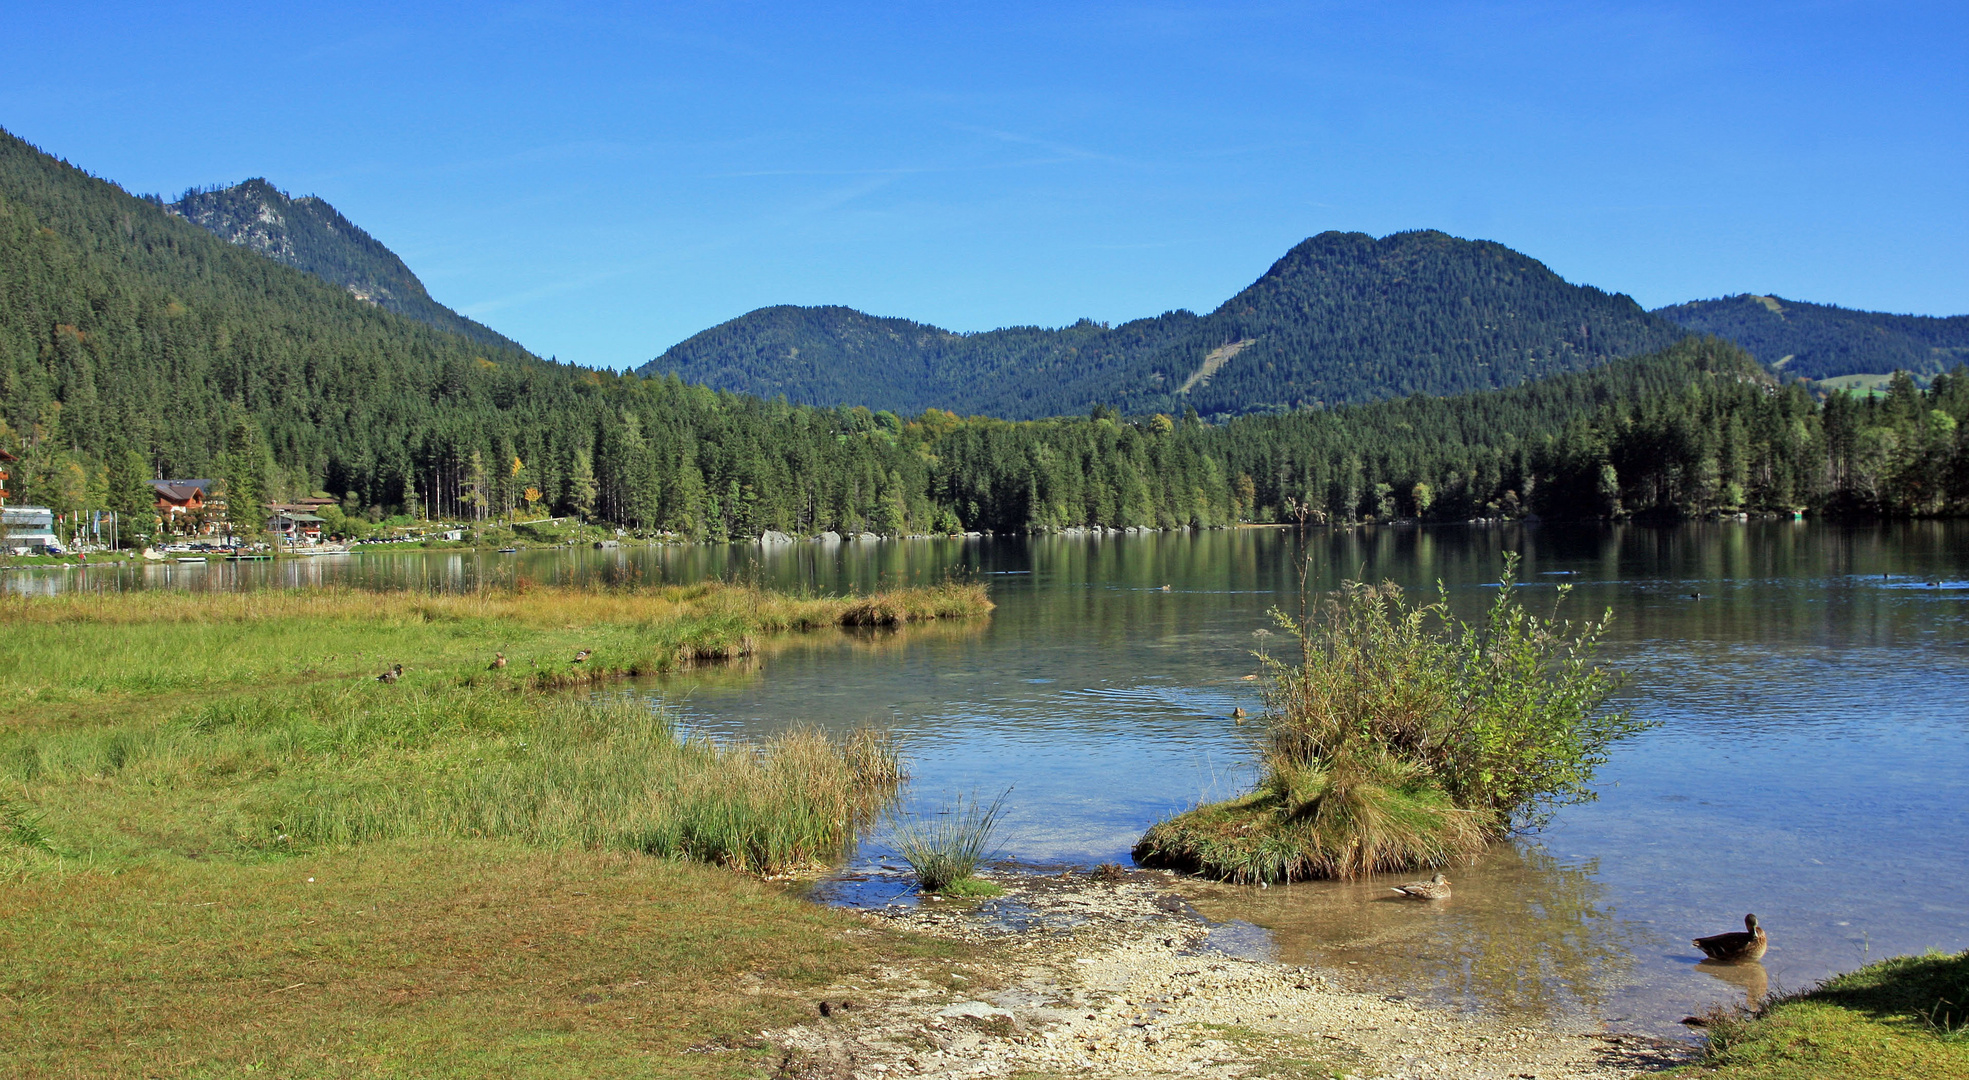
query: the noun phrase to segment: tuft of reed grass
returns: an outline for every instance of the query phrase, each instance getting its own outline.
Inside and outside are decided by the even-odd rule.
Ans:
[[[920,816],[894,822],[892,845],[910,866],[921,888],[927,892],[944,892],[972,877],[979,865],[997,854],[990,841],[1000,818],[1007,792],[987,805],[960,798],[952,808],[929,816],[927,821]]]

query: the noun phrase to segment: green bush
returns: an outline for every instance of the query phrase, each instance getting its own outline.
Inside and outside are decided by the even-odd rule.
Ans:
[[[1442,592],[1431,604],[1411,605],[1393,583],[1347,582],[1302,619],[1274,611],[1275,620],[1300,645],[1297,664],[1265,655],[1267,739],[1261,784],[1245,798],[1198,809],[1152,828],[1135,851],[1138,858],[1243,881],[1284,880],[1436,866],[1477,851],[1515,828],[1538,828],[1561,806],[1594,798],[1589,781],[1612,743],[1647,726],[1605,706],[1619,677],[1594,663],[1595,648],[1612,614],[1580,626],[1526,612],[1517,593],[1516,557],[1508,555],[1498,595],[1480,624],[1457,619]]]

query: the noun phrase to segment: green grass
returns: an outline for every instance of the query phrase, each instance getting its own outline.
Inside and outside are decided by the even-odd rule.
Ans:
[[[1831,1076],[1852,1080],[1963,1080],[1969,1073],[1969,953],[1896,957],[1834,978],[1810,991],[1773,1000],[1753,1016],[1719,1017],[1710,1024],[1710,1044],[1703,1063],[1679,1074],[1724,1080],[1817,1080]]]
[[[0,782],[34,810],[9,810],[9,820],[29,823],[48,847],[132,857],[151,851],[247,858],[410,838],[500,838],[548,848],[633,851],[774,874],[832,861],[893,789],[900,769],[885,740],[868,732],[838,743],[808,732],[739,747],[681,740],[666,714],[637,699],[536,698],[489,688],[410,688],[366,682],[266,695],[240,695],[185,707],[162,722],[0,735]],[[133,821],[119,812],[141,802],[146,812]],[[11,859],[0,850],[0,873]]]
[[[247,592],[151,592],[0,599],[0,626],[9,646],[0,652],[0,716],[13,727],[44,722],[100,722],[133,707],[148,714],[179,696],[203,697],[237,690],[363,680],[398,662],[406,666],[405,685],[557,686],[660,673],[685,665],[744,656],[766,647],[773,635],[838,626],[897,625],[919,620],[968,619],[987,614],[992,606],[979,585],[950,584],[861,596],[795,596],[715,583],[680,587],[604,589],[533,587],[522,581],[512,588],[463,594],[325,589]],[[495,652],[506,653],[507,668],[487,670]],[[571,661],[584,648],[592,654],[578,666]]]
[[[1440,791],[1424,785],[1402,787],[1391,784],[1355,783],[1344,799],[1326,800],[1323,813],[1305,813],[1306,800],[1293,798],[1271,783],[1241,798],[1205,805],[1152,826],[1133,850],[1135,859],[1145,865],[1167,867],[1241,884],[1349,876],[1373,870],[1439,866],[1489,843],[1488,818],[1455,808]]]
[[[970,895],[986,895],[977,891],[982,884],[972,877],[978,866],[994,855],[990,841],[1003,807],[1003,794],[990,805],[962,801],[948,810],[923,817],[896,820],[891,841],[900,856],[909,864],[922,891],[934,893],[957,889],[971,889]]]
[[[143,593],[0,601],[0,973],[0,1075],[577,1076],[755,1075],[769,1064],[745,1034],[807,1013],[806,990],[922,950],[908,939],[802,903],[754,875],[800,874],[835,858],[894,791],[900,764],[885,740],[868,732],[838,740],[807,732],[735,745],[682,739],[667,714],[628,694],[540,688],[774,647],[796,630],[978,614],[990,608],[981,591],[958,585],[869,597],[786,596],[720,585],[665,589],[534,589],[521,587],[460,596],[320,590],[234,594]],[[400,662],[404,679],[380,684],[374,672]],[[573,680],[540,680],[542,669],[578,670]]]
[[[944,885],[939,891],[940,895],[960,899],[981,899],[999,896],[1004,894],[1003,888],[987,880],[972,876],[965,876]]]
[[[109,1076],[180,1078],[280,1077],[753,1077],[770,1074],[779,1061],[756,1034],[810,1017],[829,986],[878,964],[927,963],[958,954],[947,944],[866,930],[853,915],[801,902],[772,884],[688,863],[603,852],[547,851],[503,841],[393,841],[269,862],[159,859],[114,873],[80,871],[18,879],[0,887],[0,1075],[23,1079]]]
[[[1892,377],[1891,373],[1877,374],[1863,373],[1832,377],[1813,381],[1813,387],[1829,392],[1844,390],[1857,393],[1863,396],[1880,396],[1885,394]]]

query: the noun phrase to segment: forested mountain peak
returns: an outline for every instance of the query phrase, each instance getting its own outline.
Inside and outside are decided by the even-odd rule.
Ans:
[[[1658,308],[1656,313],[1691,331],[1731,339],[1766,364],[1788,376],[1826,379],[1859,374],[1887,374],[1901,369],[1923,377],[1948,370],[1969,359],[1969,315],[1941,317],[1880,313],[1749,293]]]
[[[1500,244],[1422,230],[1375,238],[1362,233],[1325,232],[1297,244],[1249,286],[1205,317],[1181,310],[1112,327],[1086,320],[1056,330],[1027,326],[963,335],[903,319],[876,318],[845,307],[760,309],[676,345],[640,370],[644,375],[675,372],[688,381],[811,404],[856,404],[910,413],[928,407],[1018,419],[1084,412],[1108,404],[1133,414],[1195,410],[1209,417],[1499,387],[1663,347],[1682,333],[1625,296],[1569,284],[1541,263]]]
[[[1156,359],[1155,365],[1169,374],[1197,370],[1212,351],[1233,343],[1250,342],[1203,388],[1190,390],[1187,403],[1206,413],[1240,412],[1359,401],[1416,393],[1439,394],[1505,386],[1662,347],[1681,336],[1670,324],[1649,315],[1629,297],[1568,283],[1537,260],[1495,242],[1466,240],[1435,230],[1415,230],[1375,238],[1364,233],[1328,231],[1296,244],[1255,282],[1202,320],[1190,337]]]
[[[246,247],[344,288],[356,298],[488,344],[519,349],[516,343],[436,302],[402,259],[324,200],[312,195],[293,198],[264,178],[253,178],[231,186],[190,189],[164,209],[199,225],[232,244]]]

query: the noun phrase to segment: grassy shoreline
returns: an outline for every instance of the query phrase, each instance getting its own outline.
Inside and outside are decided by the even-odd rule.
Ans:
[[[952,585],[855,597],[795,596],[716,584],[687,587],[598,589],[514,588],[459,595],[341,590],[85,595],[0,601],[0,967],[0,1073],[16,1077],[115,1073],[202,1078],[269,1068],[281,1075],[747,1075],[764,1060],[744,1035],[800,1014],[806,990],[880,961],[953,948],[863,929],[853,916],[811,907],[763,877],[800,873],[834,858],[895,787],[899,762],[884,739],[798,733],[737,745],[689,740],[643,698],[551,688],[750,652],[798,631],[977,617],[991,610],[981,587]],[[399,663],[405,674],[393,684],[374,677]]]
[[[44,598],[0,598],[0,628],[10,644],[0,655],[0,728],[38,723],[112,720],[173,695],[194,698],[236,689],[360,680],[402,663],[405,685],[555,686],[661,673],[692,663],[750,655],[772,636],[829,627],[896,626],[912,622],[982,618],[993,608],[981,585],[953,583],[855,596],[790,595],[725,584],[612,589],[532,586],[521,583],[513,587],[458,594],[337,588],[195,592],[74,593]],[[496,653],[506,654],[507,667],[490,669]]]
[[[1895,957],[1832,978],[1808,991],[1773,999],[1753,1014],[1715,1016],[1708,1022],[1709,1042],[1703,1062],[1676,1075],[1721,1080],[1816,1080],[1827,1076],[1852,1080],[1965,1080],[1969,1073],[1969,953]]]

